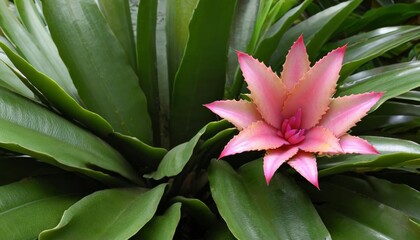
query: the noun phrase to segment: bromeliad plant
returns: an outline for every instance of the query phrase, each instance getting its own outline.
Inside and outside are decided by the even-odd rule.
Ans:
[[[0,145],[0,237],[6,239],[322,239],[416,239],[420,233],[418,169],[420,156],[418,111],[420,78],[419,46],[420,30],[414,17],[420,13],[420,3],[393,4],[374,8],[360,0],[345,1],[316,1],[158,0],[71,0],[13,1],[0,0],[0,25],[3,35],[0,40]],[[302,180],[301,175],[320,190]],[[224,119],[218,121],[212,111]],[[286,162],[292,167],[282,166]]]

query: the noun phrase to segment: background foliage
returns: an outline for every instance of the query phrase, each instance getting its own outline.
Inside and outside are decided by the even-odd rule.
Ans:
[[[0,235],[5,239],[301,239],[416,239],[420,234],[420,196],[419,192],[420,140],[419,90],[420,84],[420,3],[411,1],[267,0],[144,0],[138,1],[116,0],[16,0],[12,2],[0,0],[0,148]],[[312,62],[338,46],[348,45],[336,96],[373,91],[386,92],[381,100],[351,132],[372,142],[381,155],[348,155],[318,158],[321,191],[312,187],[287,167],[282,167],[268,186],[264,183],[260,152],[231,156],[224,161],[216,159],[225,144],[237,131],[226,121],[219,121],[201,105],[223,98],[246,98],[246,88],[236,59],[235,50],[245,51],[280,72],[289,47],[302,33]]]

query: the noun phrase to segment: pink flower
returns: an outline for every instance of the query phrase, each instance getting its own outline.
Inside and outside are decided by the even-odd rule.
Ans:
[[[376,149],[365,140],[345,133],[360,120],[381,97],[383,93],[373,92],[333,98],[346,47],[342,47],[332,51],[311,67],[303,40],[302,35],[291,48],[288,54],[280,77],[262,63],[242,52],[237,53],[241,70],[249,89],[252,102],[244,100],[234,100],[216,101],[205,106],[218,115],[235,125],[240,131],[225,147],[219,158],[248,151],[266,150],[263,169],[267,185],[276,171],[282,164],[286,162],[310,182],[318,188],[318,175],[315,154],[341,154],[346,153],[377,154]]]

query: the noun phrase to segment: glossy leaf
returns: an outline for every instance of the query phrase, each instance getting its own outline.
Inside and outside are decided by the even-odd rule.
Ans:
[[[210,226],[215,223],[216,219],[216,217],[206,204],[198,199],[192,198],[188,198],[180,196],[175,197],[171,200],[174,202],[178,202],[182,203],[183,208],[188,212],[190,216],[196,220],[196,224],[206,229]]]
[[[109,184],[121,184],[121,179],[113,175],[120,175],[137,183],[140,181],[137,175],[121,155],[107,144],[92,134],[41,106],[16,94],[0,88],[0,100],[1,104],[0,113],[0,124],[2,131],[0,135],[0,146],[10,150],[30,155],[50,164],[55,165],[66,170],[77,171]]]
[[[330,238],[329,234],[310,201],[296,184],[284,173],[277,174],[271,181],[268,187],[263,176],[262,161],[255,161],[243,166],[236,173],[226,162],[219,160],[213,160],[210,166],[209,173],[210,187],[213,198],[221,215],[226,222],[229,228],[235,237],[239,239],[326,239]]]
[[[139,2],[139,5],[137,19],[137,72],[141,88],[142,88],[147,99],[148,109],[152,122],[154,145],[161,145],[161,136],[159,133],[163,128],[159,113],[160,115],[160,104],[157,66],[156,45],[156,29],[157,13],[158,1],[154,0],[146,0]]]
[[[159,165],[157,171],[147,175],[148,178],[152,178],[156,180],[163,179],[161,178],[174,176],[178,174],[183,170],[185,166],[191,159],[195,148],[198,142],[203,135],[208,135],[216,130],[222,129],[229,125],[226,121],[221,121],[217,122],[211,122],[202,128],[190,141],[180,144],[169,151],[164,157]]]
[[[226,74],[226,68],[228,41],[235,8],[236,0],[221,1],[207,0],[201,0],[195,10],[189,26],[189,36],[185,51],[173,85],[170,122],[171,138],[172,146],[181,143],[192,137],[199,129],[215,117],[210,112],[201,105],[223,98]],[[218,5],[223,3],[223,9]]]
[[[64,175],[31,178],[6,185],[0,187],[0,234],[2,239],[36,239],[39,233],[43,230],[52,227],[58,223],[63,212],[82,197],[83,195],[88,193],[87,184],[82,182],[76,178]]]
[[[313,59],[319,54],[319,50],[329,39],[329,38],[345,19],[361,2],[361,0],[351,0],[336,5],[316,14],[294,26],[286,32],[278,44],[278,46],[271,58],[269,63],[275,69],[279,69],[282,65],[289,48],[301,34],[304,36],[308,54],[311,59]]]
[[[167,239],[168,240],[174,239],[175,232],[181,217],[181,203],[175,203],[167,209],[163,215],[158,215],[153,217],[140,231],[133,239],[146,240],[154,240],[156,239],[163,240]]]
[[[398,210],[417,221],[417,223],[420,219],[420,192],[404,184],[397,184],[378,178],[367,176],[363,178],[350,177],[337,175],[330,179],[329,182],[335,184],[373,199],[388,206]]]
[[[370,38],[366,38],[356,42],[353,44],[349,44],[346,50],[346,53],[343,62],[343,66],[340,74],[343,79],[351,74],[355,70],[363,64],[377,57],[394,48],[412,40],[416,39],[420,37],[420,26],[405,26],[401,27],[399,31],[394,31],[384,34]]]
[[[99,0],[98,4],[108,24],[115,36],[118,40],[125,51],[128,60],[134,69],[136,68],[136,63],[135,44],[129,5],[129,1],[125,0]]]
[[[343,155],[329,158],[325,158],[318,161],[318,168],[323,170],[319,170],[319,177],[351,170],[367,171],[371,171],[388,167],[398,166],[407,161],[408,161],[420,158],[420,145],[415,142],[399,139],[369,136],[371,137],[363,137],[370,143],[380,152],[380,155]]]
[[[315,201],[324,203],[317,208],[331,235],[333,239],[416,239],[420,233],[420,227],[405,214],[393,208],[387,206],[382,203],[345,188],[326,182],[320,185],[322,190],[316,193]]]
[[[8,9],[6,3],[9,1],[1,0],[0,3],[0,26],[14,45],[19,53],[29,62],[33,65],[41,72],[55,80],[58,85],[69,95],[76,100],[78,100],[78,96],[77,91],[73,84],[67,69],[60,57],[54,44],[43,25],[39,16],[34,8],[32,1],[27,1],[21,0],[15,1],[24,25],[22,25],[14,15]]]
[[[150,190],[138,188],[123,188],[109,189],[96,192],[84,198],[66,210],[59,224],[54,228],[42,232],[39,236],[39,240],[58,239],[121,239],[128,239],[144,226],[154,215],[165,188],[164,183]]]
[[[146,143],[151,143],[152,137],[151,121],[147,109],[146,98],[139,85],[138,78],[132,67],[126,60],[126,53],[111,31],[94,0],[71,1],[67,0],[43,1],[43,10],[52,36],[62,57],[68,68],[82,100],[88,108],[104,117],[114,128],[118,132],[136,137]]]
[[[34,94],[26,87],[14,73],[4,62],[0,60],[0,86],[8,89],[19,94],[28,98],[34,98]]]
[[[337,96],[341,96],[373,91],[384,92],[384,94],[373,109],[375,109],[388,99],[395,97],[410,90],[420,86],[420,81],[418,81],[418,76],[420,73],[420,61],[412,61],[414,62],[403,63],[377,68],[357,73],[347,78],[338,86],[336,94]]]

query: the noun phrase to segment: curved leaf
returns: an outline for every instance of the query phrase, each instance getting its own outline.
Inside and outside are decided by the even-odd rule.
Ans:
[[[201,201],[198,199],[182,197],[183,196],[178,196],[172,199],[173,202],[180,202],[186,210],[190,216],[191,216],[196,220],[196,224],[207,229],[210,226],[215,223],[216,219],[216,217],[206,204]]]
[[[0,60],[0,86],[8,89],[28,98],[34,98],[34,95],[20,80],[13,72],[4,62]]]
[[[387,206],[382,203],[375,200],[359,194],[359,193],[328,182],[324,182],[319,186],[322,190],[315,193],[315,201],[323,203],[317,208],[320,214],[327,227],[330,232],[333,239],[416,239],[420,234],[420,226],[411,220],[407,215],[393,208]]]
[[[118,174],[134,182],[139,182],[139,178],[128,163],[124,160],[120,154],[104,142],[95,136],[65,119],[51,112],[45,108],[18,95],[0,88],[0,127],[3,131],[0,135],[0,146],[10,150],[27,154],[46,162],[67,170],[77,171],[109,184],[121,184],[121,180],[113,175]]]
[[[395,97],[410,90],[420,86],[420,82],[418,77],[420,73],[420,61],[413,61],[415,62],[402,63],[373,69],[357,73],[347,78],[338,86],[336,94],[338,96],[342,96],[373,91],[384,92],[384,95],[372,109],[373,110],[375,109],[388,99]]]
[[[39,233],[43,230],[52,227],[58,223],[63,212],[83,196],[88,193],[87,182],[82,182],[76,178],[64,175],[30,178],[0,187],[0,234],[2,239],[36,239]]]
[[[394,48],[414,39],[418,39],[420,36],[420,26],[405,26],[403,29],[365,39],[362,40],[349,45],[346,50],[346,53],[344,57],[343,64],[340,74],[341,78],[343,79],[349,75],[355,70],[363,64],[373,59]]]
[[[226,126],[230,124],[223,120],[218,122],[211,122],[205,126],[189,141],[181,144],[171,149],[163,158],[156,171],[152,173],[145,176],[145,177],[154,179],[159,180],[165,177],[170,177],[174,176],[178,174],[183,170],[185,166],[190,160],[193,154],[195,148],[198,142],[203,135],[210,135],[216,131],[226,128]]]
[[[68,240],[81,239],[88,239],[93,240],[98,239],[110,239],[121,240],[130,238],[148,222],[154,215],[165,188],[164,183],[150,190],[138,188],[129,188],[109,189],[96,192],[84,198],[66,210],[60,222],[55,228],[43,231],[39,236],[39,240],[57,239]]]
[[[371,171],[388,167],[403,165],[404,162],[420,158],[420,145],[414,142],[400,139],[368,136],[370,137],[363,137],[370,143],[380,152],[380,155],[344,155],[318,160],[318,168],[323,170],[319,170],[319,177],[355,169],[360,171],[364,170]]]
[[[167,209],[163,215],[153,217],[140,231],[139,233],[134,236],[134,239],[143,240],[157,240],[155,239],[163,240],[167,239],[168,240],[174,239],[175,231],[178,225],[179,221],[181,217],[181,203],[175,203]]]
[[[254,161],[240,168],[237,174],[226,162],[219,160],[213,160],[210,166],[209,173],[210,187],[213,198],[221,215],[224,219],[232,233],[239,239],[330,239],[329,234],[310,201],[293,180],[287,177],[285,173],[277,174],[271,181],[269,186],[267,186],[263,176],[262,161]]]
[[[128,61],[124,50],[111,31],[94,0],[82,0],[78,1],[64,0],[45,0],[43,4],[43,10],[53,39],[63,60],[67,66],[82,100],[88,108],[104,117],[113,126],[116,131],[136,137],[146,143],[151,143],[152,137],[151,121],[147,109],[147,104],[145,96],[140,87],[138,78]]]
[[[181,143],[192,137],[197,131],[214,118],[210,112],[201,105],[223,98],[226,75],[227,52],[229,35],[233,18],[236,2],[236,0],[201,0],[198,4],[189,25],[189,36],[185,51],[173,84],[170,115],[171,144],[174,145]],[[223,3],[223,8],[219,7]]]

